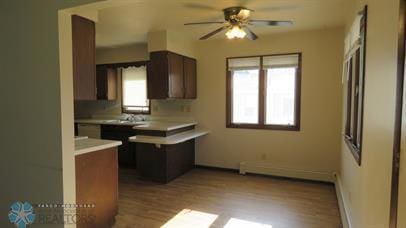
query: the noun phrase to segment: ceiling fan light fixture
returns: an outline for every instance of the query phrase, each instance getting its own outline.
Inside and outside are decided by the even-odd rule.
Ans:
[[[236,25],[234,26],[226,32],[226,37],[229,39],[239,38],[240,39],[244,38],[246,36],[246,32],[242,29],[241,28],[240,26]]]

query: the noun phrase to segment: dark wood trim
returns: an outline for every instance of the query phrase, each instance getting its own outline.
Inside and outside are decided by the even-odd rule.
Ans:
[[[149,106],[148,111],[130,111],[124,108],[123,103],[123,78],[122,69],[120,69],[117,71],[120,75],[121,97],[121,111],[122,113],[131,114],[150,115],[151,113],[151,100],[149,100]],[[139,67],[144,66],[148,67],[148,61],[139,61],[137,62],[118,63],[112,64],[105,64],[109,67],[121,68],[132,67]],[[148,82],[148,69],[147,71],[147,84]],[[147,86],[147,95],[148,93],[148,84]]]
[[[302,52],[297,52],[295,53],[273,54],[252,56],[230,57],[226,57],[226,127],[229,128],[252,129],[279,130],[296,131],[300,131],[301,103],[301,93],[302,71]],[[263,64],[263,57],[272,56],[280,56],[283,55],[298,55],[298,68],[296,72],[295,85],[295,125],[275,125],[265,124],[266,108],[266,84],[267,76],[265,72],[262,68]],[[258,124],[238,124],[232,123],[232,103],[233,105],[232,96],[232,73],[228,69],[228,63],[229,59],[242,58],[248,58],[250,57],[260,57],[259,82],[259,103]]]
[[[258,120],[258,121],[261,125],[261,123],[265,123],[266,105],[266,83],[265,72],[263,69],[263,58],[260,58],[259,78],[258,82],[259,80],[258,103],[258,108],[259,106],[258,115],[259,113]]]
[[[232,115],[231,117],[232,109],[232,101],[231,97],[232,89],[232,80],[231,73],[228,69],[228,59],[226,59],[226,95],[225,93],[226,99],[226,127],[230,127],[228,126],[232,121]]]
[[[225,126],[228,128],[232,128],[249,129],[268,130],[276,130],[295,131],[300,131],[300,127],[299,126],[291,125],[269,125],[251,124],[239,124],[229,123]]]
[[[404,77],[405,71],[404,67],[405,63],[405,38],[406,9],[406,4],[405,0],[401,0],[400,3],[399,17],[398,42],[397,74],[396,95],[396,105],[395,116],[394,137],[393,147],[392,168],[391,190],[390,211],[390,215],[389,228],[397,228],[398,207],[399,187],[399,174],[400,164],[401,148],[402,126],[402,113],[404,86]]]
[[[362,80],[362,84],[361,105],[360,111],[361,113],[361,117],[360,121],[361,121],[359,130],[360,134],[359,156],[358,165],[361,166],[362,156],[362,147],[363,137],[364,109],[365,86],[366,64],[366,52],[367,48],[368,20],[368,7],[366,4],[363,10],[364,16],[363,24],[364,22],[363,29],[364,36],[363,38],[364,50],[361,54],[363,58],[362,67],[362,73],[360,76],[360,80]]]
[[[295,123],[294,127],[296,128],[296,131],[300,131],[301,123],[301,94],[302,90],[301,86],[302,82],[302,53],[297,53],[299,56],[298,68],[296,72],[296,78],[295,83],[296,81],[295,92]]]
[[[352,71],[353,73],[352,66],[352,62],[350,59],[347,63],[346,61],[346,71],[348,72],[348,76],[346,72],[346,76],[348,77],[347,86],[347,100],[346,120],[345,133],[346,135],[350,135],[352,133],[350,132],[351,126],[351,118],[347,118],[350,116],[351,116],[352,109],[351,105],[352,93]]]

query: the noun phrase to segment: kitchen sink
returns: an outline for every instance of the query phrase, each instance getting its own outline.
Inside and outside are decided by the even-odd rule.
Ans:
[[[132,123],[130,121],[126,120],[107,120],[104,122],[109,123]]]

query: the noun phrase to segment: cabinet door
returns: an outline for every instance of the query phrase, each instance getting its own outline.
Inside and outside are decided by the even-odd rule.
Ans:
[[[97,65],[96,69],[96,73],[97,95],[97,99],[100,100],[115,100],[117,97],[117,70],[113,68],[108,68],[107,66],[103,65]]]
[[[160,51],[158,52],[154,52],[150,53],[150,60],[147,66],[147,85],[148,89],[147,91],[148,95],[148,99],[164,99],[168,98],[168,84],[169,86],[168,77],[168,60],[166,51]]]
[[[96,76],[95,53],[95,23],[92,21],[82,17],[76,15],[72,15],[72,30],[73,64],[74,95],[75,100],[96,100]]]
[[[189,99],[195,99],[197,96],[196,81],[196,74],[197,76],[196,69],[196,60],[188,57],[184,57],[184,63],[183,61],[184,67],[184,89],[185,94],[184,98]]]
[[[107,86],[107,66],[103,65],[97,65],[96,68],[96,81],[97,89],[96,87],[97,95],[97,99],[100,100],[106,100],[107,98],[108,87]]]
[[[183,56],[168,52],[168,56],[169,84],[169,92],[168,94],[169,98],[183,98],[184,96],[184,89],[183,68]]]

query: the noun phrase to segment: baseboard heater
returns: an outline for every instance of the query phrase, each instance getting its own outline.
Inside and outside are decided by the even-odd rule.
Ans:
[[[242,174],[252,173],[255,174],[269,175],[276,176],[293,178],[309,180],[318,181],[329,182],[334,183],[334,178],[333,173],[305,170],[295,169],[284,167],[275,166],[269,162],[257,161],[243,161],[245,162],[240,162],[239,173]]]

